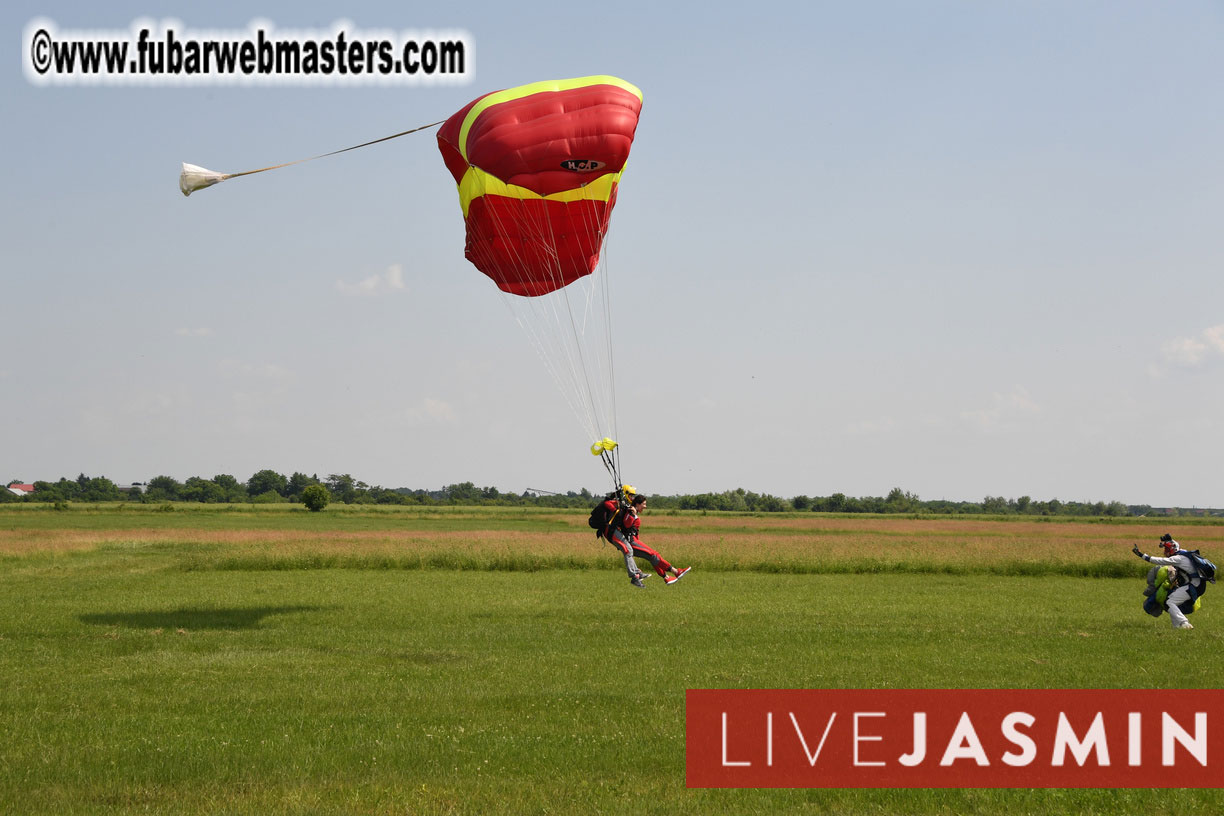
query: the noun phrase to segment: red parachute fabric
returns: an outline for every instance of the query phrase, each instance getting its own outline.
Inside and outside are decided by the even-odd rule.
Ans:
[[[642,101],[640,91],[629,83],[607,75],[543,82],[488,94],[472,101],[443,124],[438,133],[439,149],[458,186],[466,225],[465,256],[506,293],[536,297],[551,292],[595,271],[615,200],[618,184],[632,145]]]

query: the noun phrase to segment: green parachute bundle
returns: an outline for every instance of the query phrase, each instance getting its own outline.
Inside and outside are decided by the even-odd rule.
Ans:
[[[1176,569],[1169,566],[1152,566],[1147,575],[1147,586],[1144,591],[1143,610],[1154,617],[1160,617],[1166,609],[1168,595],[1179,586],[1179,581],[1185,579],[1180,577]],[[1201,597],[1197,596],[1180,605],[1181,610],[1184,614],[1189,615],[1201,608]]]

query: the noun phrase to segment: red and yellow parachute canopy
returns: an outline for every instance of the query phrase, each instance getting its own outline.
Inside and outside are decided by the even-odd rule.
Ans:
[[[539,82],[478,97],[447,120],[438,132],[438,144],[446,165],[456,180],[466,225],[466,257],[506,293],[532,297],[555,291],[594,271],[635,133],[642,102],[641,90],[613,76],[591,76],[582,78]]]

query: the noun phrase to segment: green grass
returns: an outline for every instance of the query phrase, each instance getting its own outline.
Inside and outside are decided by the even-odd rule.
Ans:
[[[747,572],[701,564],[680,585],[632,590],[610,551],[599,566],[551,564],[545,569],[387,568],[341,553],[291,569],[250,569],[228,561],[230,546],[131,540],[68,553],[27,552],[0,561],[0,813],[133,813],[206,814],[694,813],[1047,814],[1219,813],[1218,791],[968,790],[688,790],[684,783],[684,690],[690,688],[1216,688],[1224,666],[1220,618],[1209,594],[1191,632],[1176,632],[1140,611],[1141,569],[1129,580],[894,571],[868,575]]]

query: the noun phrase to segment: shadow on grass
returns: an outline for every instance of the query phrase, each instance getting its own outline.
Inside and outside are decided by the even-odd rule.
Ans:
[[[270,606],[263,607],[207,608],[189,608],[159,611],[97,613],[80,615],[79,620],[86,624],[153,629],[217,630],[258,628],[267,616],[320,611],[324,607],[312,606]]]

